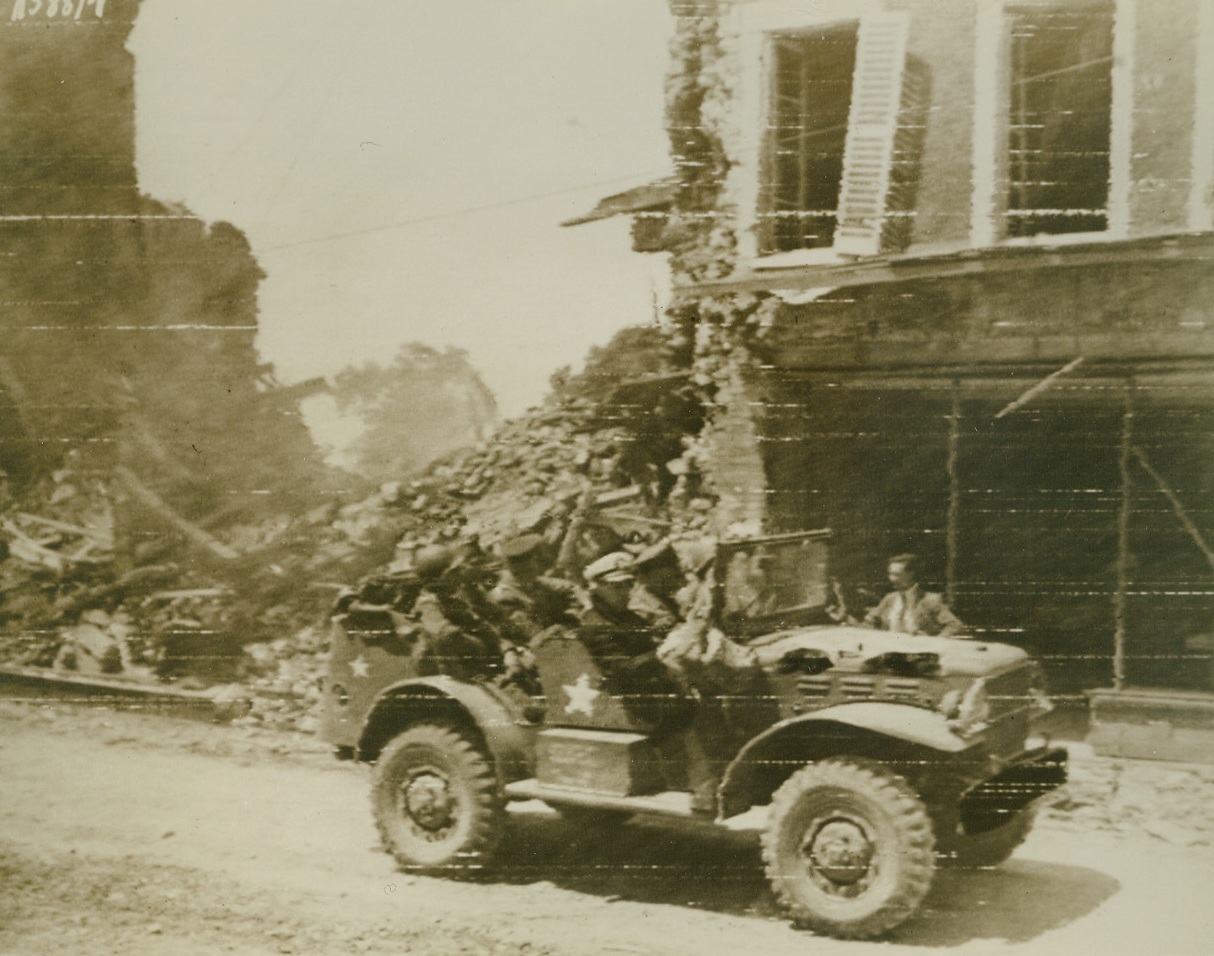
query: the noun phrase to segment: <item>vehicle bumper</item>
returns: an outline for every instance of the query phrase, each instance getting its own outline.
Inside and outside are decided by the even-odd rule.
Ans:
[[[972,787],[963,794],[961,800],[962,815],[1014,814],[1027,807],[1041,797],[1063,785],[1067,779],[1068,754],[1064,748],[1047,746],[1025,752],[993,776]]]

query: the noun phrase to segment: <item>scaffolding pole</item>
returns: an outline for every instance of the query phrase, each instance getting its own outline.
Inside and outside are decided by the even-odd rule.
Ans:
[[[1134,393],[1135,385],[1131,378],[1126,383],[1119,454],[1119,465],[1121,496],[1117,522],[1118,537],[1116,567],[1116,589],[1113,602],[1114,612],[1113,687],[1117,690],[1123,689],[1125,684],[1127,596],[1129,584],[1130,552],[1130,525],[1132,509],[1133,481],[1131,470],[1131,460],[1133,452],[1133,423],[1135,411]]]
[[[960,505],[959,457],[961,406],[958,380],[954,379],[952,383],[947,456],[947,472],[949,484],[949,494],[946,524],[946,602],[950,607],[954,606]]]

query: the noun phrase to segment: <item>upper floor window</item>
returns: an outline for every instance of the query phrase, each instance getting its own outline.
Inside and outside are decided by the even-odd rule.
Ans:
[[[901,14],[875,14],[861,18],[768,33],[766,51],[766,127],[760,155],[755,229],[759,254],[785,253],[811,250],[860,255],[902,250],[909,242],[919,161],[930,93],[926,67],[907,54],[908,18]]]
[[[856,55],[858,24],[854,22],[806,34],[776,35],[772,38],[771,92],[764,166],[761,176],[760,246],[764,252],[832,247],[836,229]]]
[[[1010,72],[1007,155],[1006,236],[1019,237],[1048,234],[1102,232],[1109,228],[1111,125],[1113,86],[1113,5],[1104,3],[1092,7],[1024,6],[1008,9]]]

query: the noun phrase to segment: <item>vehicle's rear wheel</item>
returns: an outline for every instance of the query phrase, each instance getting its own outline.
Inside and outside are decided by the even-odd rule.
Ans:
[[[831,759],[804,767],[792,775],[775,793],[762,845],[766,871],[776,896],[796,921],[822,934],[844,938],[869,938],[893,929],[913,913],[929,889],[934,872],[933,829],[925,806],[903,778],[877,763],[858,759]]]
[[[1036,811],[1034,807],[1028,807],[999,819],[971,821],[971,827],[978,828],[978,832],[963,832],[956,812],[937,814],[937,857],[940,865],[952,868],[993,868],[1005,862],[1026,839],[1035,821]]]
[[[484,870],[501,840],[505,822],[505,806],[493,765],[476,741],[456,727],[444,724],[418,724],[407,729],[386,746],[375,765],[372,793],[374,818],[385,847],[406,869],[458,877],[476,875]]]

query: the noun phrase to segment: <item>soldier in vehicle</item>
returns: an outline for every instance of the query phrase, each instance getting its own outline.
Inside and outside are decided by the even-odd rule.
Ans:
[[[909,634],[917,634],[955,637],[964,635],[965,626],[948,607],[940,594],[924,590],[919,584],[918,566],[919,560],[916,555],[905,553],[890,557],[887,567],[887,576],[894,589],[865,614],[864,624],[869,627]]]
[[[624,552],[613,552],[586,567],[584,574],[590,589],[590,606],[581,616],[579,636],[616,694],[623,698],[626,710],[662,731],[679,729],[688,724],[694,712],[694,705],[679,677],[657,658],[656,647],[665,634],[629,608],[629,601],[635,582],[632,556]]]
[[[418,662],[421,670],[447,674],[463,679],[494,674],[500,671],[503,649],[502,635],[487,616],[494,611],[481,590],[489,570],[477,544],[460,547],[433,545],[420,549],[414,557],[414,570],[422,588],[413,606],[413,616],[423,631],[426,647]]]
[[[656,629],[664,633],[668,632],[687,616],[688,583],[677,554],[669,542],[664,540],[640,552],[633,562],[635,582],[628,601],[628,609],[645,619]]]
[[[660,660],[683,677],[686,682],[705,697],[735,694],[751,686],[758,673],[756,656],[750,648],[733,640],[711,623],[716,596],[715,576],[717,572],[714,558],[701,556],[699,566],[693,569],[690,582],[679,592],[680,620],[664,638],[657,651]]]
[[[506,566],[488,597],[528,639],[553,625],[576,626],[578,611],[586,604],[578,588],[571,582],[548,574],[547,550],[544,539],[539,534],[527,534],[502,542],[498,549]]]

